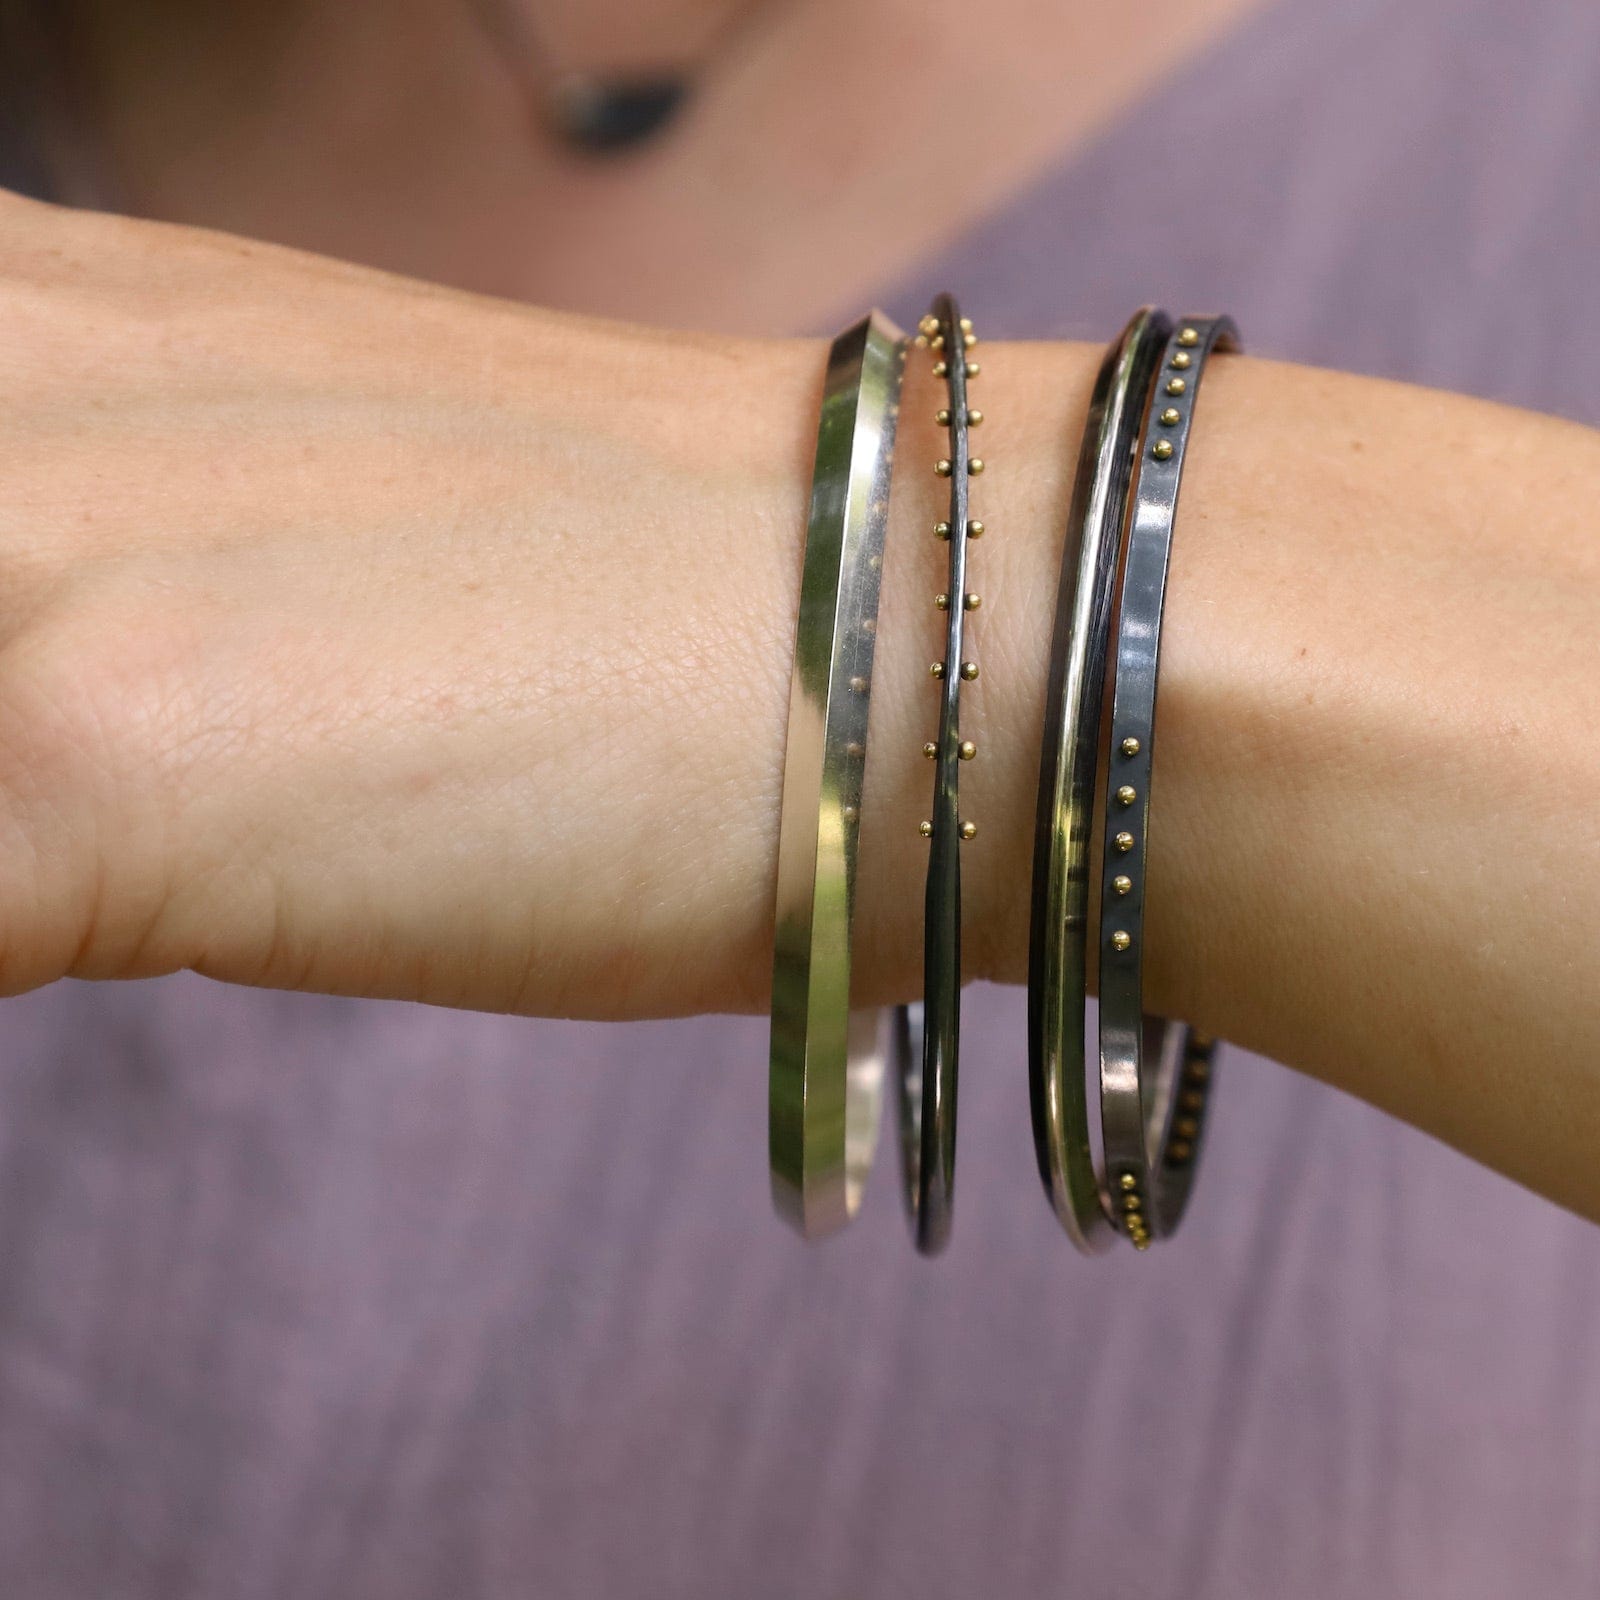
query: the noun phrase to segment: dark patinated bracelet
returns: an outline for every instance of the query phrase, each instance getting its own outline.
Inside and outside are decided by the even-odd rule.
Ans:
[[[1100,928],[1099,1041],[1101,1119],[1107,1181],[1116,1219],[1137,1248],[1175,1231],[1187,1205],[1203,1132],[1215,1047],[1181,1023],[1162,1024],[1144,1012],[1142,984],[1146,871],[1160,641],[1170,549],[1182,471],[1200,381],[1212,350],[1239,347],[1231,319],[1185,318],[1167,339],[1159,375],[1147,402],[1143,440],[1136,469],[1118,609],[1109,758],[1106,772]]]
[[[905,1193],[916,1247],[925,1254],[937,1253],[947,1243],[951,1230],[955,1155],[961,972],[960,845],[976,836],[976,823],[960,816],[959,768],[978,754],[975,743],[960,736],[960,687],[978,677],[978,664],[963,657],[964,617],[979,607],[981,597],[967,589],[967,540],[983,535],[983,523],[969,516],[969,479],[983,471],[984,461],[969,454],[969,432],[983,417],[968,405],[967,383],[980,372],[970,354],[977,338],[951,295],[941,293],[919,325],[918,343],[933,352],[935,375],[945,381],[947,401],[934,420],[948,431],[948,454],[937,459],[936,470],[950,485],[948,515],[935,524],[934,535],[948,543],[948,583],[934,603],[947,617],[944,655],[929,670],[942,689],[937,735],[923,747],[935,771],[932,814],[920,827],[930,842],[924,921],[924,998],[922,1004],[899,1008],[892,1037],[893,1074],[899,1090],[901,1147]]]
[[[1105,674],[1117,569],[1144,408],[1171,325],[1164,313],[1147,307],[1134,316],[1108,350],[1098,373],[1079,450],[1052,636],[1033,859],[1029,968],[1029,1081],[1033,1129],[1040,1176],[1057,1217],[1076,1245],[1089,1254],[1103,1251],[1114,1239],[1108,1198],[1094,1167],[1088,1106],[1086,1027],[1090,864]]]

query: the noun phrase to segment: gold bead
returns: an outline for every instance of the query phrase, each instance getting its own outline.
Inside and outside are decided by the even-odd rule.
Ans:
[[[970,409],[967,413],[967,425],[970,427],[976,427],[982,424],[983,418],[982,410]]]
[[[976,680],[979,676],[979,668],[977,663],[969,661],[963,663],[960,669],[960,675],[963,680],[970,681]]]
[[[972,538],[978,538],[982,536],[985,530],[985,525],[981,520],[973,519],[968,521],[967,530],[968,536]]]
[[[921,318],[918,326],[921,333],[925,336],[930,337],[939,332],[941,325],[937,317],[930,313]]]
[[[965,374],[968,379],[973,379],[980,375],[981,369],[979,363],[970,361],[965,364]]]
[[[1167,1151],[1167,1158],[1170,1164],[1180,1164],[1187,1161],[1192,1153],[1192,1147],[1186,1142],[1178,1140],[1170,1144]]]
[[[973,760],[978,752],[975,743],[969,740],[961,742],[958,747],[958,755],[961,760]]]
[[[842,816],[844,821],[849,822],[854,822],[857,818],[858,814],[857,809],[854,805],[846,804],[842,809]]]
[[[1141,1252],[1148,1250],[1150,1244],[1150,1240],[1148,1234],[1141,1233],[1133,1238],[1133,1244],[1135,1249]]]
[[[981,458],[970,458],[968,464],[968,469],[969,475],[978,475],[983,472],[985,463]]]
[[[1138,1213],[1142,1210],[1142,1201],[1136,1193],[1128,1193],[1122,1201],[1122,1209],[1131,1216]]]
[[[1120,749],[1124,757],[1131,758],[1138,755],[1141,748],[1140,740],[1133,736],[1127,736],[1121,742]]]
[[[967,317],[961,317],[959,324],[961,330],[965,333],[969,333],[973,331],[973,320]]]
[[[942,350],[945,346],[945,339],[943,333],[936,333],[929,338],[928,343],[930,348],[934,350]]]
[[[923,749],[923,755],[927,758],[932,759],[937,756],[937,743],[930,741],[924,744]]]
[[[1116,834],[1114,838],[1114,847],[1120,853],[1126,853],[1132,850],[1135,843],[1134,836],[1129,832],[1124,831]]]
[[[972,332],[965,332],[963,335],[963,346],[967,349],[973,349],[977,344],[977,337]]]
[[[948,611],[950,604],[950,599],[948,593],[940,593],[935,596],[935,604],[936,608],[942,611]]]
[[[974,593],[967,593],[964,598],[964,606],[967,611],[976,611],[981,605],[981,596]]]
[[[947,458],[941,458],[936,462],[935,467],[936,476],[944,477],[950,477],[952,470],[952,462]]]
[[[1204,1083],[1210,1078],[1210,1063],[1203,1059],[1197,1059],[1189,1062],[1186,1071],[1186,1076],[1191,1082]]]
[[[940,408],[936,413],[936,424],[940,426],[948,426],[951,420],[951,413],[948,408]]]
[[[919,832],[923,838],[931,837],[933,832],[933,823],[928,820],[924,820],[919,823]]]
[[[1131,892],[1132,886],[1132,879],[1125,875],[1116,875],[1112,881],[1112,888],[1114,893],[1120,896],[1124,896]]]
[[[1172,358],[1171,364],[1175,369],[1186,370],[1191,366],[1192,358],[1187,352],[1180,350]]]
[[[930,665],[930,675],[936,680],[942,680],[945,675],[945,663],[937,661]]]
[[[1186,381],[1181,377],[1172,377],[1166,384],[1166,393],[1173,396],[1182,396],[1186,391]]]
[[[861,676],[853,676],[850,680],[849,687],[854,693],[861,694],[866,692],[867,688],[867,681],[865,677]]]
[[[932,372],[935,377],[942,378],[946,376],[948,371],[947,363],[943,360],[938,360],[933,363]]]
[[[934,524],[934,532],[937,538],[944,540],[948,539],[951,534],[951,524],[947,521],[939,521]]]
[[[960,827],[960,835],[962,839],[970,841],[976,837],[978,829],[976,823],[969,821],[964,821]]]
[[[1185,1117],[1177,1119],[1174,1130],[1182,1139],[1193,1140],[1199,1132],[1198,1122],[1192,1117]]]
[[[1196,346],[1199,341],[1198,332],[1192,327],[1185,327],[1179,332],[1178,342],[1181,346],[1190,347]]]
[[[864,756],[865,750],[864,745],[857,741],[851,741],[846,746],[847,755],[853,759],[859,759]]]
[[[1132,942],[1131,935],[1125,930],[1117,930],[1112,934],[1110,942],[1113,949],[1119,952],[1124,952],[1130,948]]]
[[[1181,414],[1176,407],[1168,407],[1163,409],[1159,415],[1159,422],[1164,426],[1172,427],[1178,424],[1181,419]]]
[[[1124,807],[1133,805],[1137,798],[1137,791],[1131,785],[1122,785],[1116,791],[1115,797],[1118,803]]]
[[[1159,439],[1153,447],[1152,454],[1158,460],[1164,461],[1170,459],[1173,453],[1173,445],[1168,439]]]
[[[1191,1089],[1183,1092],[1180,1098],[1180,1104],[1186,1111],[1197,1112],[1204,1108],[1205,1096],[1201,1091]]]
[[[1124,1173],[1119,1180],[1121,1189],[1126,1192],[1136,1191],[1138,1185],[1137,1177],[1131,1173]]]

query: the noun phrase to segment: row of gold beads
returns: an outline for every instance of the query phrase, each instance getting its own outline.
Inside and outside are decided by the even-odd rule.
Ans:
[[[1165,1164],[1171,1168],[1182,1167],[1192,1159],[1206,1105],[1214,1045],[1210,1038],[1192,1032],[1186,1040],[1179,1096],[1179,1116],[1174,1119],[1171,1137],[1165,1152]],[[1146,1250],[1151,1242],[1150,1226],[1138,1178],[1133,1172],[1125,1172],[1119,1178],[1117,1199],[1126,1233],[1137,1250]]]
[[[1182,1114],[1176,1119],[1165,1155],[1168,1166],[1180,1166],[1189,1160],[1200,1130],[1199,1113],[1204,1110],[1206,1084],[1209,1074],[1209,1042],[1192,1035],[1186,1051],[1179,1106]],[[1148,1249],[1152,1238],[1145,1200],[1135,1173],[1125,1173],[1120,1176],[1118,1200],[1129,1239],[1139,1251]],[[1188,391],[1188,372],[1193,363],[1192,349],[1199,343],[1197,330],[1182,327],[1169,365],[1176,371],[1164,381],[1164,393],[1176,399]],[[1175,448],[1169,439],[1159,437],[1150,448],[1154,459],[1165,462],[1172,458]],[[1112,794],[1118,806],[1132,806],[1139,796],[1131,785],[1122,784]],[[1130,734],[1120,741],[1119,751],[1124,758],[1131,759],[1141,752],[1140,738]],[[1163,428],[1173,428],[1182,420],[1178,408],[1168,405],[1156,417]],[[1112,841],[1119,854],[1131,852],[1136,842],[1132,833],[1119,830]],[[1109,887],[1120,897],[1133,891],[1133,881],[1127,874],[1116,874]],[[1133,943],[1127,930],[1116,930],[1110,940],[1113,949],[1124,953]]]
[[[916,343],[936,353],[931,372],[937,378],[947,378],[949,354],[939,318],[930,313],[921,319]],[[980,364],[968,356],[978,343],[970,318],[960,318],[960,339],[966,379],[970,381],[980,375]],[[970,740],[962,740],[956,749],[960,760],[974,760],[978,747]],[[963,681],[975,681],[980,675],[976,661],[962,662],[959,673]],[[938,520],[933,527],[936,538],[947,542],[953,529],[949,520]],[[962,598],[963,608],[970,613],[981,608],[981,595],[969,591]],[[966,533],[969,539],[981,538],[985,529],[982,521],[968,517]],[[982,424],[983,412],[968,406],[965,423],[969,430]],[[934,469],[940,478],[948,478],[954,469],[950,458],[939,458]],[[960,825],[960,838],[971,841],[977,835],[977,824],[965,819]],[[984,471],[983,459],[968,455],[968,474],[975,477]],[[936,411],[935,423],[948,429],[953,419],[948,407]],[[942,591],[935,596],[935,609],[948,612],[953,598]],[[932,662],[929,675],[942,682],[946,668],[942,659]],[[930,760],[938,758],[938,745],[931,740],[923,745],[923,755]],[[918,824],[922,837],[931,837],[934,825],[927,819]]]
[[[1211,1072],[1211,1055],[1214,1049],[1213,1040],[1192,1031],[1186,1045],[1182,1085],[1179,1097],[1179,1115],[1174,1123],[1172,1137],[1165,1154],[1168,1167],[1181,1167],[1191,1160],[1201,1131]]]
[[[1135,1248],[1142,1251],[1149,1247],[1151,1240],[1148,1221],[1144,1208],[1144,1200],[1136,1175],[1128,1171],[1121,1176],[1119,1199],[1123,1214],[1123,1222],[1129,1238]]]

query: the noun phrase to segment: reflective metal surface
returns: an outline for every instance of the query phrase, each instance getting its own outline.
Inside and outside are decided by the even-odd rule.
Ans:
[[[1110,1208],[1094,1167],[1087,1098],[1085,1021],[1089,867],[1106,662],[1114,584],[1144,406],[1171,324],[1163,312],[1147,307],[1135,315],[1108,351],[1097,376],[1078,459],[1053,630],[1035,839],[1030,926],[1029,1025],[1030,1102],[1039,1172],[1057,1217],[1078,1248],[1096,1254],[1111,1243]]]
[[[1174,1232],[1186,1205],[1199,1152],[1213,1063],[1213,1047],[1180,1024],[1170,1024],[1171,1038],[1161,1039],[1162,1023],[1144,1014],[1142,983],[1145,887],[1161,625],[1174,521],[1186,448],[1201,380],[1212,349],[1237,349],[1237,332],[1228,318],[1189,318],[1177,325],[1163,349],[1161,368],[1147,404],[1123,568],[1116,637],[1102,860],[1099,1039],[1101,1119],[1107,1182],[1119,1222],[1137,1245]]]
[[[967,326],[952,295],[937,296],[922,329],[924,338],[935,340],[946,386],[949,453],[939,467],[949,478],[947,616],[940,715],[935,744],[935,772],[924,924],[924,1000],[920,1006],[901,1009],[894,1026],[894,1076],[899,1095],[904,1188],[917,1250],[932,1255],[943,1249],[951,1235],[956,1144],[961,982],[960,855],[963,839],[959,800],[961,753],[959,708],[963,677],[971,468],[968,395]]]
[[[854,1216],[872,1158],[879,1124],[887,1015],[850,1009],[851,945],[857,846],[890,473],[906,347],[901,331],[877,312],[837,337],[830,350],[822,403],[804,556],[787,739],[778,855],[769,1083],[769,1157],[775,1206],[807,1238],[826,1234]]]

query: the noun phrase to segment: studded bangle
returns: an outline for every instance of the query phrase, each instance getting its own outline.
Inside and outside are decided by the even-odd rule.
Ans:
[[[806,536],[789,714],[778,852],[769,1082],[769,1159],[775,1205],[803,1234],[811,1238],[834,1230],[855,1215],[873,1155],[879,1123],[888,1013],[850,1010],[851,945],[859,821],[891,466],[906,348],[901,332],[875,312],[834,340],[827,364]]]
[[[1198,1156],[1215,1047],[1180,1023],[1167,1023],[1157,1070],[1148,1071],[1159,1024],[1144,1013],[1142,983],[1143,929],[1155,714],[1164,597],[1182,468],[1201,377],[1213,348],[1236,349],[1239,341],[1231,319],[1186,318],[1167,339],[1161,373],[1148,400],[1143,445],[1135,478],[1119,605],[1103,852],[1099,1033],[1101,1116],[1107,1178],[1122,1228],[1138,1248],[1175,1231],[1187,1203]]]
[[[937,736],[923,747],[935,766],[932,814],[920,827],[930,842],[925,897],[923,1003],[898,1009],[891,1049],[900,1108],[900,1139],[905,1193],[916,1247],[927,1255],[945,1246],[951,1232],[955,1154],[961,971],[960,946],[960,843],[976,836],[976,824],[959,815],[960,764],[977,756],[976,745],[959,734],[960,686],[978,677],[977,663],[963,659],[963,621],[981,602],[966,586],[967,540],[982,536],[983,523],[969,516],[969,478],[982,472],[984,462],[969,453],[969,430],[982,422],[982,413],[968,407],[967,382],[979,375],[979,364],[968,355],[977,339],[951,295],[941,293],[919,325],[918,343],[932,350],[934,375],[945,381],[947,399],[934,420],[948,431],[949,453],[936,461],[936,472],[950,482],[948,517],[935,523],[935,535],[948,543],[948,583],[934,603],[947,616],[944,658],[933,663],[930,675],[943,686]]]
[[[1057,1217],[1073,1242],[1088,1254],[1105,1250],[1113,1240],[1109,1201],[1093,1165],[1088,1108],[1086,1034],[1089,877],[1105,671],[1117,567],[1144,407],[1171,325],[1164,313],[1147,307],[1136,314],[1109,348],[1099,369],[1079,450],[1052,635],[1032,874],[1029,969],[1029,1073],[1032,1120],[1040,1176]]]

